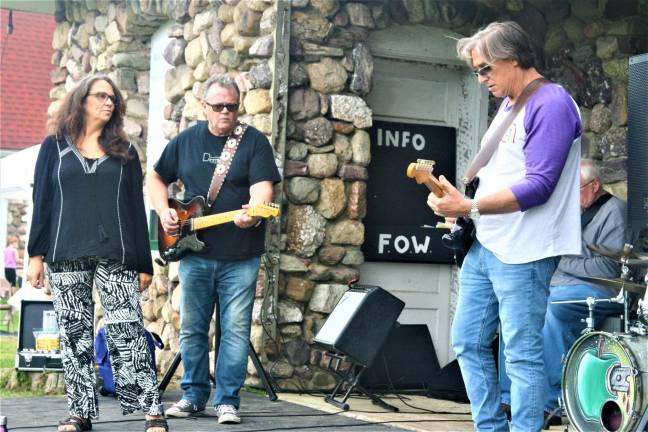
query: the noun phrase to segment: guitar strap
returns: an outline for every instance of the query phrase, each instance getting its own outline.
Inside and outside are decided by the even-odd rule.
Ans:
[[[487,164],[499,145],[504,134],[517,115],[535,92],[550,81],[542,77],[534,80],[525,87],[518,100],[511,110],[504,119],[488,137],[486,142],[481,148],[462,178],[462,182],[465,186],[470,182],[481,168]]]
[[[207,194],[207,202],[208,208],[212,206],[223,184],[230,167],[236,151],[243,136],[247,129],[248,125],[242,122],[237,122],[237,123],[230,135],[228,136],[216,166],[214,172]]]
[[[599,197],[596,201],[581,214],[581,229],[584,229],[591,221],[596,215],[601,208],[608,200],[612,198],[612,194],[606,193]]]

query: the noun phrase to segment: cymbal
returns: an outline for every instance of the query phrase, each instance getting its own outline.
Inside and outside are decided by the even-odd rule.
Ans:
[[[596,254],[609,258],[617,262],[629,265],[648,266],[648,255],[644,255],[634,252],[630,246],[626,245],[622,251],[615,251],[596,245],[588,245],[587,247]]]
[[[607,287],[615,288],[619,289],[624,288],[627,292],[639,294],[643,294],[646,290],[646,286],[641,284],[625,281],[621,279],[604,278],[596,277],[578,277],[581,279],[600,285]]]

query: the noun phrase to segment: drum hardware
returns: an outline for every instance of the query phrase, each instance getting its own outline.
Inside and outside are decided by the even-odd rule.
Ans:
[[[593,245],[587,245],[588,249],[589,249],[597,254],[611,259],[621,264],[639,266],[648,266],[648,255],[645,255],[634,252],[632,244],[625,244],[622,251],[613,251],[601,246]]]
[[[588,297],[584,300],[575,300],[553,301],[552,304],[579,304],[583,303],[587,304],[588,308],[588,317],[580,321],[586,323],[586,327],[583,331],[583,333],[587,333],[595,330],[594,325],[594,315],[595,305],[598,303],[628,303],[624,301],[626,296],[622,290],[616,297],[612,298],[599,299],[592,297]]]
[[[599,285],[611,288],[625,289],[627,291],[631,293],[642,295],[646,292],[646,285],[633,282],[624,279],[618,278],[603,278],[601,277],[579,276],[579,280],[580,279]]]
[[[624,332],[628,333],[630,329],[629,322],[629,309],[628,292],[639,294],[646,294],[646,286],[639,284],[630,281],[631,274],[628,266],[630,261],[630,257],[638,257],[640,256],[632,252],[633,247],[629,244],[625,244],[622,253],[616,252],[611,252],[598,246],[588,245],[589,249],[608,258],[619,257],[617,261],[621,263],[621,276],[617,279],[613,279],[594,277],[581,277],[581,279],[597,284],[614,288],[621,288],[617,299],[623,294],[624,326]],[[648,259],[644,261],[648,263]]]
[[[648,329],[645,325],[641,324],[636,324],[638,325],[634,325],[630,326],[629,332],[632,334],[635,334],[640,336],[644,336],[648,335]]]
[[[641,322],[645,325],[648,325],[648,271],[643,279],[646,285],[646,291],[643,298],[639,300],[638,317]]]

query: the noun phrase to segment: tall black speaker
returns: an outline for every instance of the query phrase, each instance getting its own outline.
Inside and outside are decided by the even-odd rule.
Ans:
[[[348,356],[354,363],[369,368],[382,347],[404,306],[404,302],[378,286],[356,285],[344,293],[322,327],[315,337],[314,342],[330,350]]]
[[[648,227],[648,53],[634,56],[629,59],[628,111],[628,159],[627,163],[628,177],[628,224],[633,231],[638,232]]]

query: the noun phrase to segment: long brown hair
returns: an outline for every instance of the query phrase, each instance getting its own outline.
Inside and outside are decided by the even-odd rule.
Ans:
[[[126,163],[130,158],[128,153],[129,143],[128,137],[123,128],[123,118],[125,114],[125,105],[123,97],[120,91],[109,77],[101,74],[87,76],[73,89],[66,95],[60,107],[50,120],[48,124],[49,131],[60,139],[67,134],[74,142],[81,137],[84,132],[86,124],[84,101],[88,95],[93,84],[97,81],[106,81],[112,88],[115,96],[114,109],[111,117],[102,130],[98,143],[107,154],[121,159],[122,163]]]

